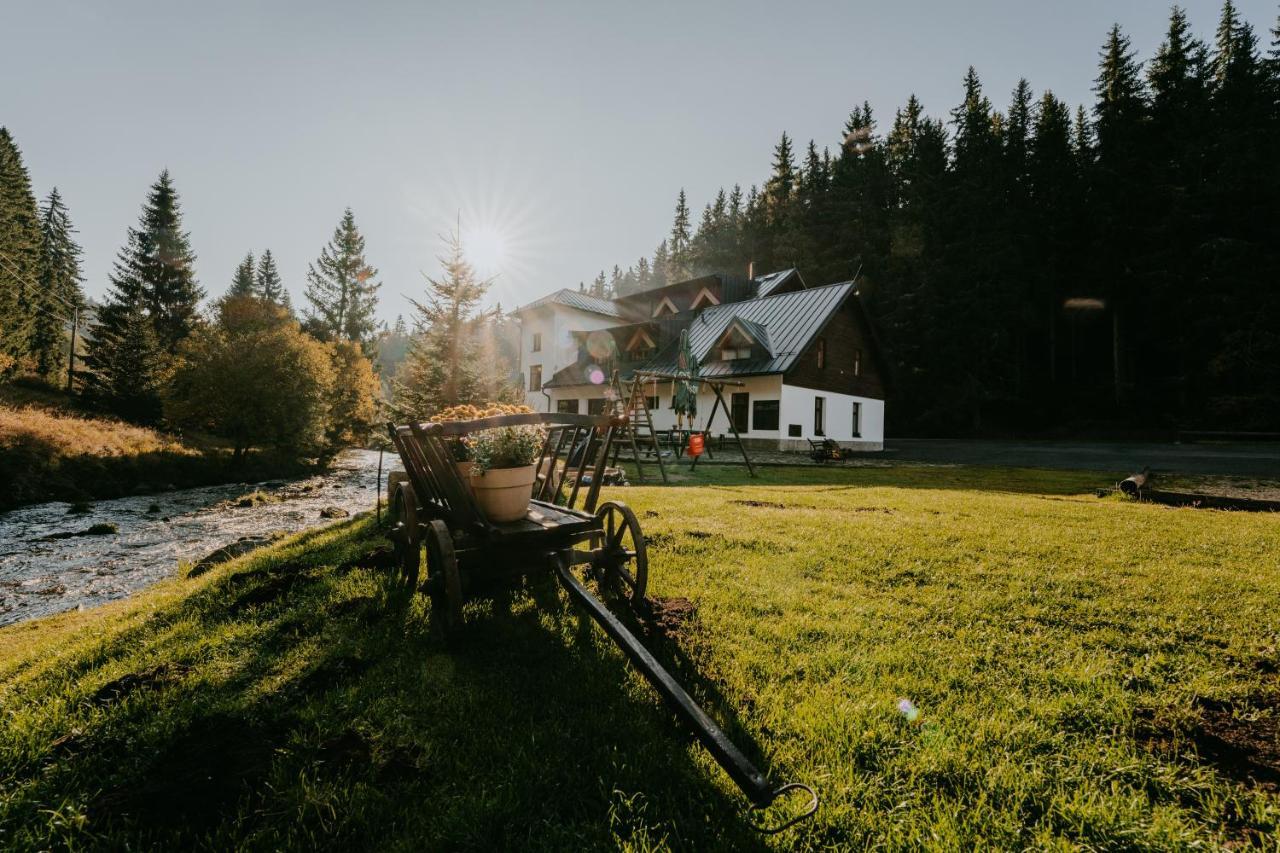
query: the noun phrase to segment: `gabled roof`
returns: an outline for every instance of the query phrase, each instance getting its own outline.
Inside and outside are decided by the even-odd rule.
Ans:
[[[790,369],[818,332],[855,291],[855,284],[853,281],[705,308],[689,326],[689,340],[695,356],[700,362],[699,373],[704,376],[748,375],[782,373]],[[769,343],[769,356],[725,362],[706,357],[734,321],[742,323],[744,328],[762,327]],[[677,340],[636,369],[668,373],[676,371]]]
[[[596,314],[612,317],[621,317],[622,313],[615,302],[575,290],[564,288],[519,308],[513,313],[520,314],[546,305],[557,304]]]
[[[799,280],[801,287],[805,286],[802,278],[795,267],[757,277],[754,280],[757,286],[756,298],[768,297],[784,285],[790,282],[793,277]]]

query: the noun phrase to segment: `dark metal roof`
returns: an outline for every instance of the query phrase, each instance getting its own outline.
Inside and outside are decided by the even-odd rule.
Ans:
[[[549,304],[559,304],[585,311],[612,317],[622,317],[622,312],[614,301],[598,297],[572,289],[564,288],[530,303],[516,310],[517,314]]]
[[[773,292],[786,283],[794,276],[799,276],[799,272],[795,267],[758,277],[754,279],[757,286],[756,294],[757,298],[769,297]],[[801,282],[803,287],[803,278]]]
[[[732,376],[783,373],[789,370],[817,333],[855,291],[855,284],[851,281],[842,283],[703,308],[688,327],[691,347],[700,364],[699,371],[702,376]],[[706,358],[735,318],[743,323],[744,329],[763,328],[768,343],[770,356],[730,361]],[[615,364],[625,379],[637,370],[670,373],[677,369],[678,340],[671,340],[656,356],[646,361]],[[548,384],[553,387],[589,384],[586,365],[579,363],[558,371]]]

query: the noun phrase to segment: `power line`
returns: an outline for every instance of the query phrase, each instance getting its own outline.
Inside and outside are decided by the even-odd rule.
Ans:
[[[2,260],[12,276],[19,279],[23,279],[27,285],[38,291],[39,289],[39,283],[22,275],[16,267],[16,263],[4,253],[0,251],[0,260]],[[79,307],[62,297],[56,293],[49,291],[48,295],[52,296],[62,302],[68,307],[74,309]]]

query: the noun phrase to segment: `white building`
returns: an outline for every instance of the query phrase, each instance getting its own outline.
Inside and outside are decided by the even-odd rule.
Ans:
[[[687,330],[700,375],[742,384],[723,388],[729,414],[720,410],[708,427],[715,397],[705,384],[699,394],[697,428],[708,428],[712,435],[729,434],[729,416],[744,439],[757,446],[808,450],[808,440],[832,439],[845,446],[865,450],[883,449],[884,396],[879,352],[853,282],[810,288],[795,269],[749,280],[711,275],[608,301],[565,289],[517,311],[522,323],[522,356],[528,403],[538,411],[602,412],[609,374],[616,368],[625,380],[639,371],[674,372],[681,330]],[[649,407],[658,430],[675,427],[671,380],[650,380]]]

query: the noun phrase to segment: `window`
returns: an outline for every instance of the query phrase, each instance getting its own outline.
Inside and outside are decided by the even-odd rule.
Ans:
[[[529,372],[529,385],[528,390],[532,392],[541,390],[542,384],[542,365],[537,364],[535,365],[530,365]]]
[[[577,398],[565,399],[558,400],[556,404],[558,413],[578,414],[579,410],[579,403]]]
[[[862,357],[862,353],[861,349],[856,349],[854,353],[854,360],[853,371],[855,376],[860,376],[860,370]]]
[[[798,424],[790,424],[788,427],[788,433],[789,437],[802,437],[802,427]]]
[[[749,431],[748,417],[749,409],[749,392],[736,392],[731,394],[730,409],[731,422],[738,433],[744,433]]]
[[[721,349],[721,360],[728,361],[747,359],[751,357],[751,348],[747,346],[739,347],[725,347]]]
[[[534,333],[532,336],[532,352],[540,352],[542,344],[542,337],[541,333]]]
[[[860,402],[852,402],[852,431],[851,433],[853,437],[860,437]]]
[[[813,432],[815,436],[820,437],[825,436],[824,422],[825,408],[825,398],[819,396],[815,397],[814,412],[814,423]]]
[[[825,367],[826,357],[825,338],[820,338],[817,342],[816,354],[817,356],[817,366],[820,370]]]
[[[605,414],[607,401],[603,398],[589,398],[588,402],[588,415],[600,415]]]
[[[654,411],[660,409],[660,400],[659,396],[656,395],[652,396],[646,396],[646,406],[650,411]]]
[[[752,429],[759,431],[770,431],[777,430],[779,426],[780,404],[779,400],[757,400],[753,402],[752,423]]]

